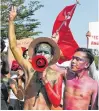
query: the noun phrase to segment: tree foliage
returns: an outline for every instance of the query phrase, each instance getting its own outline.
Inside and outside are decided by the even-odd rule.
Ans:
[[[32,0],[27,4],[25,6],[26,1],[29,1],[27,0],[1,0],[1,36],[3,39],[8,38],[8,18],[10,9],[12,5],[16,6],[17,8],[17,12],[18,12],[17,16],[15,20],[16,34],[16,38],[19,39],[30,37],[33,37],[34,35],[38,35],[42,32],[38,31],[35,31],[36,27],[37,29],[40,24],[40,21],[39,23],[38,19],[33,18],[33,15],[35,15],[35,11],[39,10],[42,6],[43,7],[43,5],[41,5],[39,1],[36,1]]]

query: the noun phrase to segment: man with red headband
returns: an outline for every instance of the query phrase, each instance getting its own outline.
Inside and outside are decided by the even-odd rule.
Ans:
[[[51,105],[58,106],[60,105],[61,98],[62,84],[62,76],[60,76],[60,73],[53,70],[49,67],[48,67],[42,72],[37,71],[33,68],[32,64],[34,61],[30,62],[30,61],[24,58],[23,57],[21,53],[20,53],[18,48],[16,44],[16,39],[14,27],[14,23],[13,23],[15,18],[17,14],[16,12],[16,8],[14,7],[13,6],[10,12],[9,19],[9,40],[10,48],[15,58],[20,65],[24,71],[25,75],[25,81],[24,98],[25,96],[24,105],[24,109],[27,110],[47,110],[51,109]],[[43,56],[48,63],[48,66],[55,64],[58,60],[60,56],[60,51],[58,45],[51,39],[46,37],[42,37],[40,38],[34,39],[31,43],[29,47],[28,52],[30,58],[28,59],[32,59],[35,56]],[[46,79],[47,77],[47,81]]]

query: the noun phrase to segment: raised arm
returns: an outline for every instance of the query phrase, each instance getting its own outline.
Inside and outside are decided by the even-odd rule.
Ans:
[[[14,56],[17,61],[22,67],[26,67],[26,63],[27,64],[25,59],[23,58],[22,53],[17,46],[16,36],[15,33],[14,20],[17,14],[16,7],[14,6],[12,6],[9,16],[9,45],[12,52]]]
[[[22,82],[20,78],[18,78],[18,82],[16,87],[16,82],[13,80],[11,80],[10,85],[10,87],[15,95],[19,100],[23,100],[24,96],[24,90],[22,86]]]

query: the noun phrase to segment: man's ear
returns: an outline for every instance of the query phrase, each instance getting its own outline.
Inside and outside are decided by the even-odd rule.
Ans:
[[[89,63],[86,63],[85,66],[86,70],[90,65]]]

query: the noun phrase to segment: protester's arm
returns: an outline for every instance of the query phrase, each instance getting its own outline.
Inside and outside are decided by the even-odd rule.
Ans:
[[[66,68],[65,67],[61,67],[56,64],[50,66],[51,69],[57,71],[55,72],[60,72],[63,76],[66,72]]]
[[[8,93],[8,97],[7,101],[8,105],[10,102],[10,93],[11,89]]]
[[[94,85],[93,89],[94,87],[93,92],[91,103],[91,110],[96,110],[97,107],[96,107],[98,103],[97,104],[98,100],[97,102],[98,89],[98,83],[96,82],[95,81],[93,87]]]
[[[19,100],[23,100],[24,95],[24,91],[22,85],[21,79],[18,79],[18,85],[16,87],[16,82],[15,81],[11,81],[10,83],[10,87],[15,95]]]
[[[17,61],[21,66],[26,68],[27,66],[27,61],[23,58],[21,50],[19,50],[19,48],[17,46],[16,36],[15,33],[14,20],[17,14],[16,7],[14,6],[12,6],[9,16],[9,45],[12,52],[14,56]]]
[[[57,66],[59,65],[56,64],[52,65],[49,67],[57,72],[59,72],[64,79],[65,80],[66,80],[68,71],[70,70],[69,67]]]
[[[50,83],[45,76],[45,78],[43,78],[43,82],[47,93],[49,99],[52,104],[56,107],[60,105],[62,92],[62,83],[63,77],[60,75],[54,84],[53,87],[52,87]]]
[[[19,87],[22,91],[24,95],[24,87],[23,89],[24,84],[22,80],[22,78],[24,74],[23,70],[19,70],[17,71],[18,73],[18,79],[17,83],[18,89]]]

